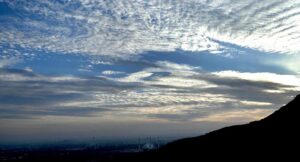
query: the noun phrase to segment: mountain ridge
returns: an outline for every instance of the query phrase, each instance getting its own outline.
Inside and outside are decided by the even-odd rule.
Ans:
[[[299,151],[295,148],[299,147],[299,123],[298,125],[300,102],[300,95],[297,95],[292,101],[265,118],[257,121],[251,122],[247,124],[226,127],[206,134],[201,136],[182,139],[172,142],[161,148],[158,152],[159,156],[166,161],[177,161],[201,159],[219,159],[238,160],[240,156],[247,157],[253,160],[258,158],[273,159],[285,157],[288,158],[292,157],[300,159],[296,156]]]

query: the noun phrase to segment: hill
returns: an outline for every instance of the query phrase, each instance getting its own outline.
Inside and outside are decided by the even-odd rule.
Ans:
[[[187,161],[185,160],[194,161],[201,161],[201,159],[206,159],[214,160],[212,159],[240,160],[242,161],[251,159],[252,160],[264,159],[289,158],[295,158],[299,159],[299,126],[300,94],[295,99],[269,116],[259,121],[252,122],[248,124],[228,127],[215,131],[209,133],[205,135],[197,137],[179,140],[168,144],[158,151],[158,157],[166,161]]]

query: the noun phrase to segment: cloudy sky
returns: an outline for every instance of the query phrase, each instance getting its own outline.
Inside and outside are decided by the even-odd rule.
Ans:
[[[95,137],[102,139],[115,138],[157,136],[165,137],[169,136],[180,137],[200,134],[227,125],[243,123],[263,118],[285,104],[300,92],[300,0],[191,0],[187,1],[175,0],[71,0],[44,1],[36,0],[0,0],[0,142],[38,140],[75,139]]]

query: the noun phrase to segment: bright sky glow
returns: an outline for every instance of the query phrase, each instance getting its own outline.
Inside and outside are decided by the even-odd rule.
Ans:
[[[106,138],[110,137],[114,138],[148,136],[176,136],[197,135],[228,124],[242,123],[262,118],[292,99],[300,90],[300,68],[299,64],[300,46],[300,0],[245,0],[241,1],[227,0],[191,0],[187,1],[177,0],[62,0],[57,1],[23,0],[0,0],[0,143],[4,141],[56,138],[85,138],[89,135]],[[44,129],[45,125],[49,126],[49,130]],[[184,130],[185,134],[177,133]],[[83,129],[82,133],[76,130]],[[64,125],[69,128],[64,130]],[[44,130],[43,134],[38,130]],[[19,136],[23,133],[24,137]]]

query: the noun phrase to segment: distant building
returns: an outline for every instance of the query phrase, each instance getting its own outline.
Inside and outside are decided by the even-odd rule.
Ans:
[[[157,149],[157,146],[155,144],[151,143],[147,143],[143,145],[142,148],[143,151],[147,151],[155,149]]]

